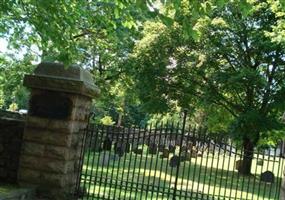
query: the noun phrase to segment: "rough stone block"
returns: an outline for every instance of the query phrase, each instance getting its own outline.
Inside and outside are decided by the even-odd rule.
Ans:
[[[27,155],[22,155],[20,161],[20,166],[25,168],[34,169],[41,169],[41,163],[39,162],[39,158],[35,156]]]
[[[45,149],[45,156],[50,158],[54,158],[63,160],[67,160],[70,159],[70,149],[66,147],[62,147],[50,145],[47,145]]]
[[[52,131],[42,130],[44,129],[27,128],[24,135],[24,139],[27,141],[31,141],[44,144],[51,144],[61,146],[70,146],[71,144],[71,136],[63,133],[56,133]]]
[[[40,172],[38,171],[25,168],[20,168],[19,173],[19,177],[18,177],[20,181],[32,183],[36,184],[40,182],[41,180]]]
[[[33,155],[42,156],[44,153],[45,146],[42,144],[38,144],[33,142],[29,142],[25,141],[24,143],[23,141],[23,147],[22,145],[23,151],[23,153],[27,155]]]
[[[74,161],[63,161],[57,160],[43,159],[45,160],[41,161],[43,163],[42,168],[42,170],[51,172],[61,174],[67,174],[69,172],[74,170]]]
[[[45,186],[54,187],[59,187],[64,188],[62,187],[66,186],[67,182],[65,181],[66,177],[65,175],[60,174],[56,174],[44,172],[43,174],[42,172],[42,182],[43,182]]]
[[[41,128],[45,130],[50,130],[62,133],[69,133],[73,131],[73,127],[74,127],[73,123],[70,123],[73,121],[67,120],[59,120],[44,118],[36,117],[32,116],[28,116],[27,119],[27,127],[36,128]]]

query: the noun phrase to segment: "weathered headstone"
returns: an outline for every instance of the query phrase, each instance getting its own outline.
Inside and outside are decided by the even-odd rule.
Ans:
[[[203,155],[202,151],[198,151],[197,153],[197,157],[202,157]]]
[[[180,154],[180,161],[183,162],[187,160],[187,151],[182,151]]]
[[[164,149],[161,155],[160,154],[160,158],[169,158],[169,150],[168,149]]]
[[[148,150],[148,154],[155,155],[153,154],[157,154],[157,144],[153,143],[149,145]]]
[[[237,160],[235,163],[235,169],[238,171],[240,171],[242,166],[243,161],[241,160]]]
[[[125,152],[128,153],[130,152],[131,146],[129,142],[127,142],[125,146]]]
[[[169,145],[169,152],[171,153],[175,153],[176,148],[175,145]]]
[[[194,146],[193,146],[190,152],[191,154],[192,159],[193,158],[197,158],[198,154],[198,151],[196,147]]]
[[[112,140],[109,138],[107,136],[103,142],[103,150],[106,151],[110,151],[112,148]]]
[[[137,148],[132,150],[133,152],[133,153],[141,155],[143,153],[143,149]]]
[[[115,143],[114,148],[115,154],[116,154],[120,157],[122,157],[124,155],[125,151],[126,144],[124,142],[120,141],[119,141]]]
[[[274,178],[275,180],[274,175],[271,171],[266,171],[261,174],[261,179],[260,177],[261,181],[268,183],[274,183]]]
[[[180,163],[180,159],[179,156],[174,155],[173,158],[172,156],[169,163],[170,167],[178,167]]]
[[[164,144],[160,144],[158,148],[158,149],[159,152],[163,152],[165,148],[165,145]]]
[[[97,134],[94,138],[87,138],[86,141],[91,141],[91,150],[95,152],[99,152],[102,151],[102,147],[103,145],[101,139],[100,140]]]

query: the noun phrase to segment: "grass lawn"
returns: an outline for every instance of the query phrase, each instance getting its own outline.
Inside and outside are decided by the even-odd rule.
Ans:
[[[252,200],[269,199],[279,199],[279,190],[282,178],[283,164],[283,159],[264,157],[259,156],[259,160],[264,159],[263,165],[257,165],[257,159],[253,160],[252,172],[253,176],[248,177],[240,176],[234,169],[234,164],[236,160],[240,160],[240,156],[234,155],[230,156],[225,154],[218,155],[218,152],[214,155],[205,153],[203,157],[193,158],[189,161],[182,162],[178,168],[169,166],[169,159],[163,159],[159,158],[159,154],[153,155],[148,155],[146,146],[143,147],[144,152],[141,156],[130,152],[126,154],[118,160],[109,160],[104,166],[100,161],[105,152],[98,153],[92,152],[86,152],[83,169],[82,184],[87,190],[89,196],[84,199],[123,199],[172,199],[173,197],[175,182],[177,181],[176,199],[240,199],[244,200],[248,199]],[[272,171],[275,176],[274,184],[265,183],[260,181],[260,174],[267,170]],[[170,153],[170,158],[174,155]],[[176,174],[178,175],[176,181]]]

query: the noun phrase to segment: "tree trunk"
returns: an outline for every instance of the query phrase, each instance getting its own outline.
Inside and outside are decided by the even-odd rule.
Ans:
[[[245,138],[243,142],[243,144],[244,152],[242,165],[239,171],[242,175],[250,175],[251,173],[251,169],[252,163],[254,152],[254,144],[250,139],[246,138]]]

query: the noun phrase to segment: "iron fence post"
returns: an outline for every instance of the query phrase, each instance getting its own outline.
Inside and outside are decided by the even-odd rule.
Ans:
[[[177,185],[178,181],[179,171],[180,166],[181,152],[182,147],[183,143],[184,136],[185,132],[186,121],[187,117],[187,110],[184,110],[183,122],[182,126],[181,135],[179,146],[179,160],[178,164],[176,168],[175,181],[174,185],[173,200],[176,200]]]

